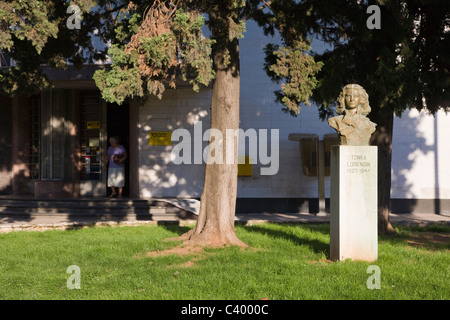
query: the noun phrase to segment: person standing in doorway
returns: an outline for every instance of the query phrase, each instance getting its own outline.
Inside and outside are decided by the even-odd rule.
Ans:
[[[125,184],[125,167],[124,163],[128,156],[126,150],[120,143],[120,136],[112,136],[109,140],[111,146],[108,148],[105,163],[105,170],[108,169],[108,175],[107,186],[111,188],[112,191],[109,198],[113,198],[115,197],[122,198],[122,194],[123,188]]]

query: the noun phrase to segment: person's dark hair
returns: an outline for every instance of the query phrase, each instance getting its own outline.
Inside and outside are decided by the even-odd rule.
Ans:
[[[121,139],[120,136],[116,135],[113,136],[109,139],[113,139],[117,144],[119,144],[121,143]]]

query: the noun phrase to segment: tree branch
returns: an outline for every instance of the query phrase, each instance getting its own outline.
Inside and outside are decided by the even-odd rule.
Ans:
[[[263,0],[261,1],[265,4],[263,5],[258,8],[257,7],[257,11],[260,11],[266,8],[270,8],[270,6],[272,3],[272,1],[267,1]],[[248,15],[240,21],[246,22],[244,21],[246,21],[251,18],[252,18],[253,14],[250,14]]]

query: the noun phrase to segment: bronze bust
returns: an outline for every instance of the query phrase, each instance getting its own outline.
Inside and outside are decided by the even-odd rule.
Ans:
[[[368,95],[362,86],[355,84],[348,84],[343,89],[338,98],[338,105],[335,112],[339,115],[328,120],[329,125],[336,130],[339,137],[340,145],[366,146],[369,145],[369,141],[372,134],[375,130],[376,124],[370,121],[367,116],[371,110],[368,99]]]

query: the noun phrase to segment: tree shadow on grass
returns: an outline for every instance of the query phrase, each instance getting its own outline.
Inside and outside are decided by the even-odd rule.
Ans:
[[[186,226],[173,225],[168,224],[160,225],[160,226],[167,230],[176,234],[176,236],[179,236],[191,230],[191,228]]]
[[[300,225],[301,228],[304,229],[314,232],[321,233],[319,234],[328,235],[329,237],[330,232],[329,223],[317,223],[319,224],[311,223],[305,223]],[[298,223],[297,226],[299,226]]]
[[[396,245],[401,246],[432,251],[445,251],[450,252],[450,233],[448,229],[437,230],[429,229],[416,229],[412,228],[410,229],[406,228],[404,229],[400,228],[395,235],[385,236],[379,236],[379,243],[388,243],[392,245]]]
[[[264,235],[270,236],[274,238],[280,238],[288,240],[299,246],[308,246],[316,253],[324,253],[328,260],[330,256],[330,250],[328,242],[324,242],[320,240],[300,237],[294,234],[280,230],[274,230],[266,227],[262,225],[254,225],[252,226],[245,226],[242,228],[249,232],[258,232]],[[326,230],[318,229],[311,225],[302,225],[302,229],[303,228],[316,232],[320,232],[326,235]]]

